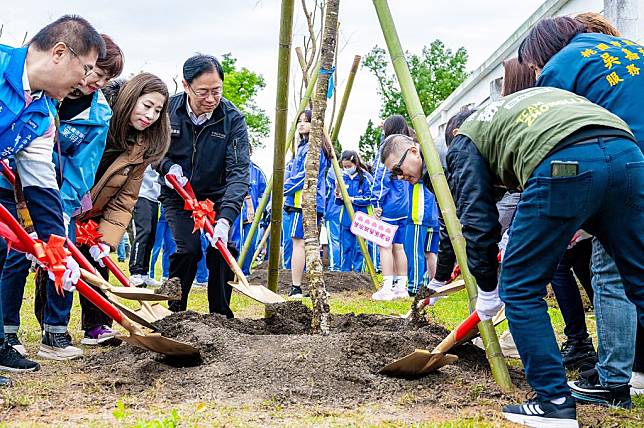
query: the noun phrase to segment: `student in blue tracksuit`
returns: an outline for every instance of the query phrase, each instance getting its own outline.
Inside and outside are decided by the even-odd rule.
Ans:
[[[249,233],[255,214],[255,210],[259,203],[259,201],[266,188],[267,180],[265,175],[259,166],[258,166],[251,160],[250,167],[250,182],[248,194],[245,198],[242,207],[240,215],[236,222],[240,232],[240,240],[239,249],[240,251]],[[243,263],[242,270],[246,276],[249,274],[253,255],[262,236],[259,232],[259,227],[253,236],[251,245]]]
[[[155,280],[155,266],[159,255],[162,251],[162,268],[161,283],[169,278],[169,269],[170,261],[169,257],[176,251],[176,245],[166,219],[165,216],[165,209],[161,203],[159,217],[156,231],[155,240],[152,252],[151,259],[150,272],[149,277]]]
[[[438,207],[433,193],[420,182],[411,187],[407,222],[404,247],[408,262],[408,275],[409,279],[408,290],[409,294],[415,295],[423,284],[426,278],[431,279],[435,273],[438,250]]]
[[[300,139],[293,163],[284,183],[285,209],[291,217],[291,227],[290,234],[293,244],[293,248],[291,264],[292,286],[289,297],[302,298],[301,284],[305,265],[304,242],[304,233],[302,219],[302,197],[305,175],[305,163],[309,148],[309,136],[311,124],[311,110],[305,110],[300,116],[297,129]],[[328,166],[332,148],[329,142],[323,136],[318,168],[317,196],[316,201],[318,221],[322,218],[325,210],[325,199],[326,187],[325,176]]]
[[[341,209],[339,205],[335,203],[336,180],[334,170],[329,168],[326,179],[327,190],[326,197],[326,206],[324,218],[325,222],[325,226],[327,233],[329,268],[330,271],[340,271],[341,267],[341,253],[340,230],[340,213]]]
[[[383,278],[383,286],[372,296],[374,300],[390,300],[408,297],[407,284],[407,260],[404,248],[404,241],[409,199],[409,183],[401,180],[392,179],[378,155],[377,163],[374,174],[374,184],[372,190],[373,205],[376,217],[387,223],[398,226],[391,248],[380,247],[380,261]],[[387,119],[383,124],[384,137],[400,133],[409,134],[410,131],[403,117],[399,115],[394,115]]]
[[[292,219],[289,212],[286,211],[286,206],[282,214],[282,228],[280,241],[280,245],[282,249],[282,268],[290,270],[291,268],[292,251],[291,224]],[[294,159],[290,159],[285,166],[285,178],[289,176]],[[268,244],[266,248],[270,248]]]
[[[355,212],[359,211],[367,213],[371,207],[371,189],[373,185],[373,178],[361,160],[357,152],[351,150],[347,150],[342,153],[341,160],[341,165],[343,169],[343,179],[345,184]],[[356,236],[350,231],[351,221],[350,217],[345,209],[343,200],[339,188],[336,188],[334,192],[335,196],[335,204],[341,207],[339,216],[341,227],[340,233],[341,241],[341,271],[346,272],[354,271],[359,272],[363,270],[364,258],[358,244]]]
[[[12,157],[12,163],[21,180],[22,191],[35,231],[40,239],[46,242],[52,234],[65,237],[66,232],[61,201],[52,155],[54,144],[56,105],[55,99],[59,100],[65,98],[73,88],[84,84],[87,76],[92,70],[99,55],[104,55],[105,45],[100,36],[85,19],[74,16],[64,16],[39,31],[25,47],[15,48],[0,44],[0,161]],[[5,339],[4,326],[0,324],[0,366],[12,371],[33,371],[39,368],[38,363],[26,359]],[[70,288],[73,284],[72,276],[78,275],[78,267],[68,258],[63,286]],[[13,201],[13,192],[3,188],[1,197],[3,203]],[[8,379],[0,375],[0,385],[8,385]],[[0,265],[4,264],[5,251],[1,251],[2,257]]]

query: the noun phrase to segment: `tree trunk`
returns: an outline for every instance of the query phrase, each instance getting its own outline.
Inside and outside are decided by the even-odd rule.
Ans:
[[[327,101],[327,93],[330,75],[327,73],[332,69],[335,50],[338,18],[339,0],[329,0],[326,5],[324,28],[321,49],[321,71],[327,71],[319,75],[313,102],[311,129],[309,139],[309,147],[305,165],[305,178],[302,204],[307,276],[313,307],[312,329],[314,333],[329,334],[328,316],[330,309],[324,281],[322,265],[319,252],[320,247],[317,223],[317,208],[316,203],[319,165],[320,161],[320,149],[323,136],[324,123]]]

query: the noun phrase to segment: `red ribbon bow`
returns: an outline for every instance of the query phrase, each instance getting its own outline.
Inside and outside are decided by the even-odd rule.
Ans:
[[[100,243],[101,234],[98,230],[99,224],[93,220],[89,220],[89,221],[83,224],[77,221],[76,228],[76,242],[81,245],[84,245],[90,247],[96,245]]]
[[[195,199],[191,199],[193,200],[186,201],[184,208],[187,210],[192,210],[192,217],[194,222],[193,233],[198,230],[203,231],[205,226],[206,218],[211,224],[214,223],[215,215],[213,202],[208,199],[202,201],[198,201]]]
[[[65,260],[70,253],[65,247],[66,238],[56,235],[51,235],[47,243],[37,240],[34,246],[35,252],[38,259],[45,267],[47,271],[51,272],[54,277],[55,288],[58,294],[64,295],[63,282],[63,275],[67,268]]]

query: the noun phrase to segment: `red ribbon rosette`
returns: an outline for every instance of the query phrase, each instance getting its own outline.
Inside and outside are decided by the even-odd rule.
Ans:
[[[96,245],[100,243],[101,234],[98,230],[99,224],[91,219],[87,222],[82,224],[77,221],[76,228],[76,242],[81,245],[84,245],[90,247]]]
[[[58,294],[64,295],[63,284],[63,275],[67,268],[65,260],[71,253],[65,248],[66,238],[56,235],[51,235],[47,243],[37,240],[34,246],[35,254],[38,259],[45,267],[47,271],[51,272],[54,277],[55,288]]]

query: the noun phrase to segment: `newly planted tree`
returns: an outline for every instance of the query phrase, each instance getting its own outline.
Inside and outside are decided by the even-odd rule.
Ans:
[[[305,165],[305,178],[302,205],[307,275],[313,306],[312,330],[327,335],[329,331],[328,316],[330,310],[328,294],[326,290],[323,274],[322,264],[319,251],[319,234],[317,224],[317,196],[318,174],[320,166],[320,150],[322,142],[330,73],[332,73],[336,42],[339,0],[329,0],[326,5],[325,18],[320,57],[321,67],[313,102],[309,147]]]

